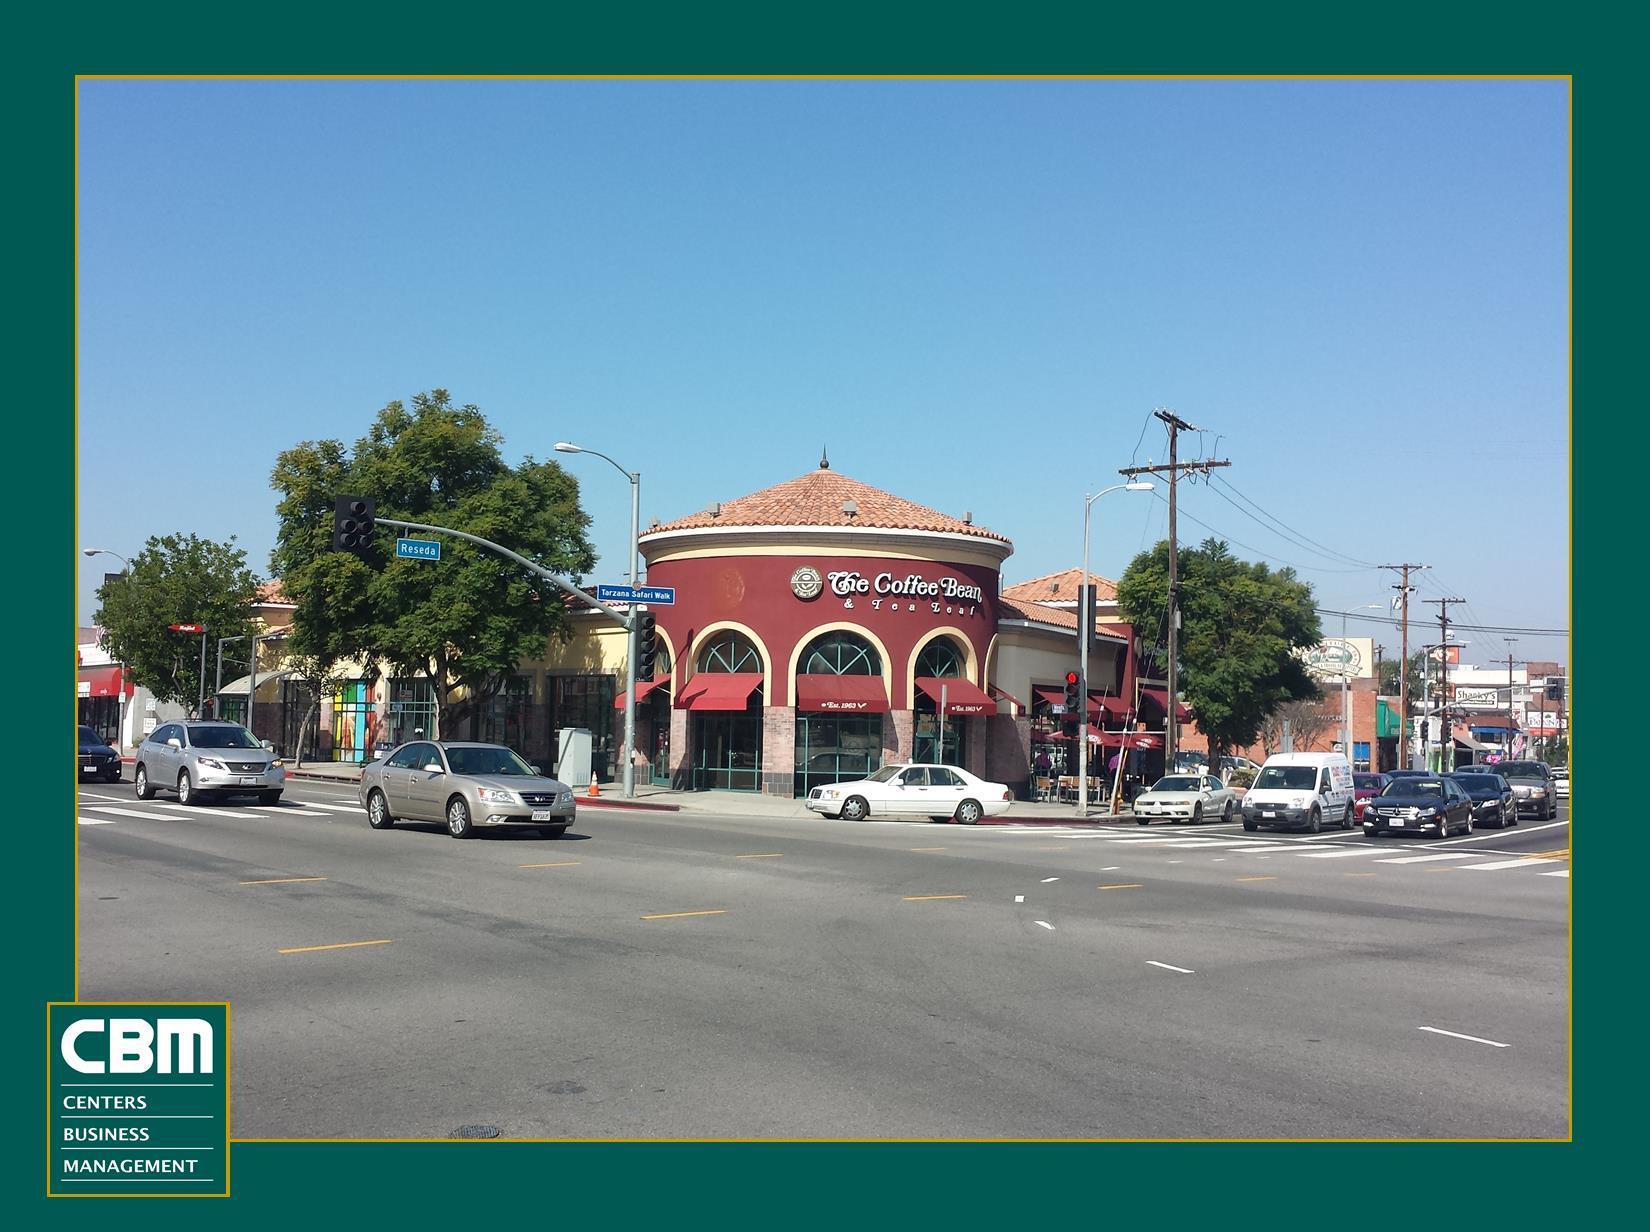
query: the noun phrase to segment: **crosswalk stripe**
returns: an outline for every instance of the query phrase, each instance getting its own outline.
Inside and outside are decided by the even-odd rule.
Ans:
[[[1568,878],[1571,870],[1565,869],[1538,874],[1538,875],[1555,877]]]
[[[205,817],[225,817],[237,819],[260,819],[257,813],[235,811],[215,807],[211,807],[202,811],[201,815]]]
[[[1555,859],[1538,857],[1526,857],[1524,858],[1481,864],[1475,864],[1462,866],[1467,871],[1488,871],[1533,866],[1543,864],[1561,862]]]
[[[1353,856],[1366,856],[1376,854],[1381,848],[1352,848],[1350,849],[1322,850],[1299,853],[1305,858],[1314,858],[1318,859],[1333,858],[1343,858]]]
[[[339,811],[329,808],[322,808],[311,805],[298,805],[279,805],[249,806],[263,813],[273,813],[287,815],[303,813],[324,814],[330,816]]]
[[[100,813],[108,813],[141,819],[182,820],[189,819],[191,815],[153,810],[142,811],[135,809],[117,807],[105,805],[87,805],[88,809]]]
[[[1407,864],[1445,860],[1459,860],[1470,857],[1470,853],[1458,852],[1442,854],[1436,853],[1422,855],[1382,859],[1376,862],[1398,864]]]
[[[1299,844],[1274,844],[1258,846],[1248,846],[1233,848],[1234,853],[1249,853],[1286,851],[1299,849]]]
[[[114,819],[89,818],[82,816],[76,818],[79,825],[96,825],[115,824]]]

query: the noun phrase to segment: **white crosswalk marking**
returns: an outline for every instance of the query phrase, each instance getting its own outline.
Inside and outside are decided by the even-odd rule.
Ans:
[[[114,819],[89,818],[82,816],[76,818],[79,825],[100,825],[115,824]]]
[[[190,814],[166,812],[158,810],[141,810],[103,805],[90,805],[86,807],[92,811],[148,820],[189,820]]]
[[[1463,866],[1465,870],[1491,871],[1511,868],[1526,867],[1550,863],[1558,863],[1558,859],[1539,857],[1525,857],[1516,859],[1483,864],[1475,864]]]
[[[214,807],[201,810],[199,815],[203,817],[224,817],[238,819],[259,819],[258,814],[254,813],[235,811]]]
[[[1440,854],[1436,853],[1414,856],[1381,859],[1376,862],[1396,864],[1407,864],[1446,860],[1459,860],[1472,857],[1467,853],[1457,852]]]
[[[319,815],[325,814],[329,816],[342,811],[337,809],[305,804],[293,804],[291,805],[278,805],[250,806],[261,812],[284,814],[291,814],[307,812]]]
[[[1350,849],[1323,850],[1304,852],[1300,853],[1303,858],[1325,859],[1330,858],[1343,858],[1353,856],[1367,856],[1377,854],[1380,848],[1352,848]]]
[[[1234,853],[1254,853],[1299,850],[1298,844],[1273,844],[1275,845],[1247,846],[1233,848]]]
[[[1570,876],[1570,870],[1566,869],[1564,870],[1552,871],[1539,874],[1538,875],[1554,877],[1567,878]]]

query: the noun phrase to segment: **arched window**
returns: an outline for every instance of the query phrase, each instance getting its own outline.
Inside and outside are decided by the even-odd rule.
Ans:
[[[917,659],[915,677],[958,678],[965,676],[966,657],[953,640],[941,637],[934,640],[924,647]]]
[[[759,673],[764,670],[763,661],[749,638],[736,631],[724,630],[716,634],[701,650],[697,668],[699,672],[720,673]]]
[[[876,650],[861,637],[839,629],[821,635],[808,644],[799,660],[799,675],[867,675],[878,676],[882,674],[881,660]]]

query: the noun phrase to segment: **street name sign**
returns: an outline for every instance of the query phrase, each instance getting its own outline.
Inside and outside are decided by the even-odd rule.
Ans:
[[[399,537],[396,541],[396,556],[400,558],[427,560],[439,560],[441,556],[441,546],[439,542]]]
[[[655,605],[673,605],[675,600],[675,587],[656,586],[597,585],[595,593],[597,599],[603,602],[640,603]]]
[[[206,630],[204,625],[193,623],[174,623],[169,625],[169,630],[174,631],[188,633],[192,634],[197,633],[204,633]]]

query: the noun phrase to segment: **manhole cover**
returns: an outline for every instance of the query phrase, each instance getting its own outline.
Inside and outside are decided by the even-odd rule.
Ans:
[[[496,1126],[481,1124],[472,1124],[458,1127],[447,1136],[452,1139],[487,1139],[499,1137],[500,1131]]]

